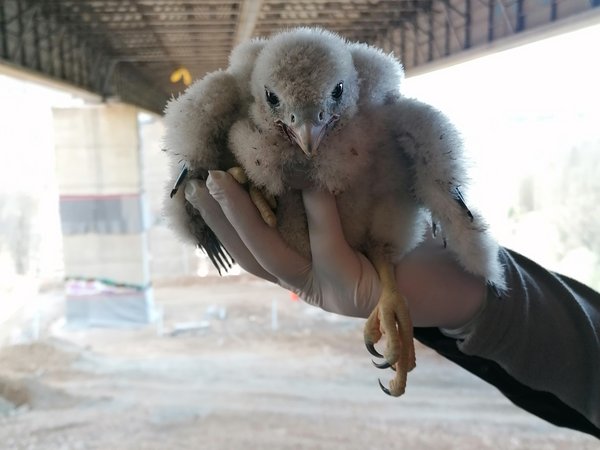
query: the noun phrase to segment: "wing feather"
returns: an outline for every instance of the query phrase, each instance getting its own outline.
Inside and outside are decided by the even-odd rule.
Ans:
[[[220,273],[231,268],[233,260],[201,217],[200,213],[187,202],[181,188],[187,179],[205,179],[208,170],[215,169],[226,170],[237,163],[228,147],[228,135],[231,125],[242,115],[244,102],[239,91],[239,81],[232,74],[219,70],[197,81],[180,96],[170,101],[165,110],[165,119],[166,130],[164,138],[165,150],[171,164],[171,177],[166,190],[163,205],[163,213],[170,227],[184,240],[199,246],[209,257],[211,261]]]
[[[453,252],[457,259],[465,269],[472,273],[483,277],[501,291],[506,287],[503,270],[498,257],[499,246],[489,231],[489,227],[479,212],[468,206],[463,192],[468,186],[466,163],[462,139],[457,130],[448,118],[432,106],[413,99],[400,98],[394,105],[390,105],[391,111],[387,114],[395,120],[397,145],[411,160],[413,175],[413,193],[418,202],[429,210],[436,232],[439,227],[449,250]]]

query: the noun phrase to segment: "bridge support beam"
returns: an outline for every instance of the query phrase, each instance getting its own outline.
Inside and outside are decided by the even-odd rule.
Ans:
[[[67,278],[67,320],[76,325],[110,325],[124,323],[147,323],[153,320],[153,300],[150,282],[145,199],[143,191],[137,108],[122,104],[104,104],[91,106],[53,110],[57,172],[59,186],[65,274]]]

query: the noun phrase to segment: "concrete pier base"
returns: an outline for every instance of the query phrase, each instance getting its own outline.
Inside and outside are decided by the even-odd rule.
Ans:
[[[91,106],[53,110],[57,169],[59,187],[65,273],[67,280],[66,312],[69,323],[96,325],[148,323],[153,319],[153,300],[150,285],[146,208],[142,186],[142,177],[137,108],[122,104],[104,104]],[[77,282],[89,283],[85,289],[77,289]]]

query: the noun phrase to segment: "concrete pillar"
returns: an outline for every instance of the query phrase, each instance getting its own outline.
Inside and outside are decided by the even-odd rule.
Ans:
[[[168,280],[172,281],[177,278],[197,275],[200,260],[196,254],[194,247],[187,242],[183,242],[167,226],[162,213],[166,190],[171,188],[167,184],[168,179],[170,183],[170,169],[167,156],[161,149],[162,140],[165,132],[163,119],[156,115],[142,114],[139,122],[140,130],[140,143],[143,170],[142,174],[144,190],[147,197],[147,202],[149,222],[148,233],[148,241],[150,256],[150,274],[154,281]]]
[[[109,325],[134,322],[147,323],[153,319],[153,306],[150,282],[147,246],[147,226],[145,202],[142,186],[137,108],[121,104],[103,104],[91,106],[53,110],[56,159],[59,189],[65,272],[67,279],[67,317],[69,322],[86,325]]]

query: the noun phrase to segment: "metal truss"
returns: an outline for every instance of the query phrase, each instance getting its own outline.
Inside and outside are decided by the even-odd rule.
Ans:
[[[170,84],[169,75],[175,68],[186,67],[196,78],[226,65],[229,53],[236,44],[251,37],[268,35],[283,28],[298,26],[319,26],[339,33],[349,39],[372,43],[396,54],[408,70],[425,64],[593,9],[600,5],[600,0],[298,0],[292,2],[276,0],[0,0],[0,58],[6,63],[23,67],[95,92],[106,98],[114,97],[152,111],[161,112],[168,97],[184,89],[184,85]]]
[[[473,48],[481,47],[511,36],[543,26],[551,24],[572,16],[589,12],[594,8],[600,6],[600,0],[432,0],[430,9],[426,11],[419,11],[411,17],[405,17],[384,33],[378,34],[375,43],[386,50],[395,52],[401,59],[408,70],[436,60],[460,53]]]
[[[8,63],[30,69],[50,77],[61,80],[101,95],[105,98],[116,97],[124,101],[152,111],[161,112],[169,93],[163,83],[159,86],[136,66],[120,59],[119,54],[103,34],[100,39],[88,39],[80,30],[81,26],[76,16],[61,2],[56,1],[12,0],[0,0],[0,57]]]

